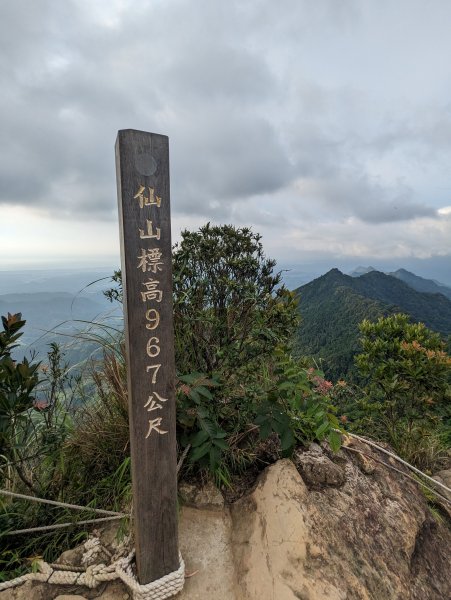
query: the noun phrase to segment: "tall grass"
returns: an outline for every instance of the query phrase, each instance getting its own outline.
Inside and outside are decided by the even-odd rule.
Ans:
[[[35,534],[8,536],[9,531],[45,525],[95,518],[90,508],[101,508],[128,511],[131,501],[129,442],[125,365],[120,331],[106,325],[89,323],[87,327],[73,343],[85,342],[96,343],[103,355],[102,359],[90,359],[71,367],[64,363],[64,356],[57,344],[52,344],[48,357],[48,364],[42,366],[42,380],[36,394],[35,406],[24,415],[15,442],[20,448],[20,464],[9,464],[0,457],[0,483],[13,491],[35,495],[48,499],[87,506],[86,512],[76,512],[29,502],[0,498],[0,580],[10,579],[27,570],[33,557],[40,556],[53,562],[62,551],[79,543],[87,534],[87,529],[75,526],[68,529]],[[18,468],[25,476],[18,478]],[[24,481],[30,481],[31,485],[25,486]]]

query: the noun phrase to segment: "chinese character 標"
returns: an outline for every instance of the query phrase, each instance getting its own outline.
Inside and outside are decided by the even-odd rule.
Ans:
[[[137,257],[139,262],[137,268],[142,270],[143,272],[148,271],[155,273],[158,271],[162,271],[162,268],[164,264],[161,260],[162,254],[158,248],[146,249],[141,248],[141,254]]]

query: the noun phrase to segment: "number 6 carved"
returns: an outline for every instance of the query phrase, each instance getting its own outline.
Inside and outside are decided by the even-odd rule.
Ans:
[[[149,357],[153,358],[159,355],[160,354],[159,339],[156,337],[152,337],[148,340],[147,345],[147,353]]]

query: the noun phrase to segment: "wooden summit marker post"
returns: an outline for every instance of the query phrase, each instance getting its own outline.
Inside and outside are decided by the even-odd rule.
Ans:
[[[125,338],[127,362],[129,410],[136,556],[139,584],[144,585],[176,570],[179,566],[177,514],[176,431],[175,382],[172,293],[172,276],[168,137],[161,135],[133,130],[120,130],[116,142],[116,165],[120,227],[122,275],[124,295]]]

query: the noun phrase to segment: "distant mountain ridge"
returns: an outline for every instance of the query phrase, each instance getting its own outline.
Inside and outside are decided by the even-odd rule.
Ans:
[[[393,272],[382,272],[386,274],[401,280],[417,291],[429,293],[441,293],[451,300],[451,287],[439,282],[421,277],[405,269],[401,268]],[[359,277],[370,272],[376,271],[378,270],[371,266],[366,267],[360,266],[350,273],[350,277]]]
[[[86,330],[92,321],[99,321],[106,324],[117,323],[120,316],[102,294],[84,296],[66,292],[47,292],[23,293],[12,293],[0,295],[0,315],[20,312],[26,323],[23,335],[20,339],[20,347],[15,350],[15,356],[20,358],[32,350],[36,352],[40,358],[45,358],[51,342],[56,341],[64,346],[69,345],[72,349],[67,356],[68,361],[77,361],[91,353],[94,345],[82,340],[77,341],[76,336],[77,332]]]
[[[323,367],[327,376],[334,378],[349,374],[353,369],[353,357],[359,350],[359,337],[358,324],[365,318],[375,320],[380,317],[399,312],[407,313],[415,321],[423,322],[428,327],[442,334],[444,338],[451,334],[451,300],[443,294],[418,291],[398,277],[373,270],[356,277],[346,275],[337,269],[333,269],[321,277],[295,290],[299,298],[299,308],[302,319],[297,338],[297,346],[300,353],[325,361]]]
[[[399,269],[396,271],[388,274],[403,281],[417,291],[431,293],[441,293],[451,300],[451,288],[445,285],[430,279],[426,279],[418,276],[404,269]]]
[[[360,266],[348,274],[353,277],[358,277],[369,272],[378,270],[371,266],[366,267]]]
[[[85,268],[72,266],[65,268],[41,268],[22,270],[0,271],[0,314],[5,316],[8,312],[15,313],[21,312],[26,323],[23,334],[19,341],[20,347],[14,350],[14,355],[18,358],[36,351],[38,358],[45,360],[51,342],[58,342],[66,353],[66,362],[73,364],[91,354],[94,345],[88,341],[76,338],[77,332],[92,328],[91,321],[98,321],[105,324],[121,327],[120,314],[101,292],[111,286],[111,275],[114,269],[106,267]]]

